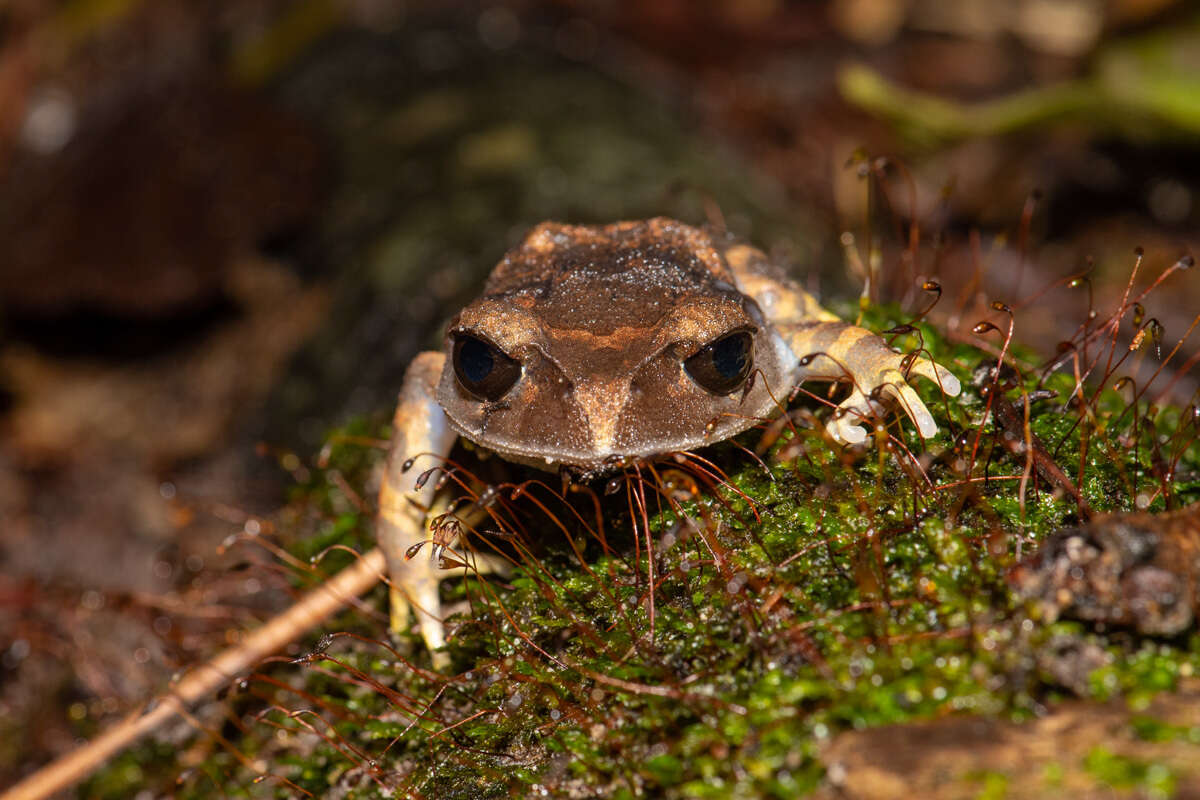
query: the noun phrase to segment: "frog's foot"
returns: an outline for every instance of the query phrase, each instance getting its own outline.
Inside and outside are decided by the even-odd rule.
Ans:
[[[410,557],[406,554],[404,564],[392,569],[389,579],[390,630],[393,635],[405,634],[411,627],[410,614],[415,614],[419,629],[428,647],[433,651],[445,644],[444,622],[440,616],[439,581],[467,576],[494,574],[506,577],[511,571],[511,565],[500,558],[472,552],[463,553],[430,541]]]
[[[909,376],[918,375],[935,382],[946,395],[957,395],[961,387],[956,377],[945,368],[922,356],[906,356],[892,350],[883,338],[863,328],[839,321],[821,320],[814,322],[793,324],[779,327],[785,342],[799,360],[795,376],[797,383],[810,379],[849,381],[852,385],[852,392],[837,408],[826,428],[837,441],[855,444],[865,441],[867,433],[862,424],[870,418],[877,417],[884,411],[882,400],[885,396],[897,401],[925,439],[935,435],[937,426],[932,415],[908,382]]]
[[[436,560],[422,554],[417,554],[401,565],[391,564],[389,593],[390,609],[390,631],[395,637],[410,630],[411,622],[410,614],[415,614],[418,627],[427,646],[434,653],[445,644],[444,624],[441,615],[438,582],[443,576]]]
[[[896,363],[870,370],[855,369],[850,364],[854,384],[850,395],[839,404],[826,427],[835,440],[855,445],[866,440],[867,430],[862,423],[881,415],[885,409],[879,398],[884,395],[895,400],[913,422],[923,438],[931,438],[937,433],[938,427],[932,415],[900,368],[904,358],[888,351],[891,357],[883,360]],[[955,397],[962,390],[958,379],[946,369],[928,359],[918,359],[912,363],[909,372],[926,378],[938,384],[944,393]]]
[[[412,513],[414,506],[406,501],[401,513],[396,513],[395,494],[381,491],[380,532],[381,540],[392,544],[393,556],[389,561],[390,632],[396,637],[411,630],[411,616],[415,616],[417,627],[431,653],[435,667],[441,669],[448,665],[445,654],[439,652],[445,643],[445,630],[439,595],[439,585],[442,580],[494,573],[506,576],[511,570],[509,563],[502,558],[457,546],[462,542],[461,531],[472,529],[487,517],[487,511],[476,509],[461,517],[449,511],[455,502],[449,493],[434,494],[431,507],[425,514]],[[396,543],[407,543],[402,551]]]
[[[406,553],[402,564],[392,564],[389,581],[390,631],[393,637],[399,637],[411,629],[411,617],[415,615],[418,629],[431,655],[435,669],[441,670],[449,666],[448,655],[440,650],[445,645],[445,627],[441,612],[439,581],[470,575],[478,576],[491,573],[506,575],[511,572],[510,565],[500,558],[472,552],[461,552],[428,540],[411,555]]]

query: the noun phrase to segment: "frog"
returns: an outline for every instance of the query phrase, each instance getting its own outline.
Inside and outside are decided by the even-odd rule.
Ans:
[[[444,332],[442,350],[418,353],[405,373],[392,422],[393,431],[379,488],[376,533],[388,567],[392,633],[403,634],[413,617],[428,649],[436,655],[446,642],[438,584],[448,574],[438,545],[419,551],[434,540],[436,482],[428,477],[444,464],[459,437],[507,460],[548,470],[571,469],[586,479],[636,462],[711,445],[779,417],[802,383],[813,380],[849,383],[849,389],[823,425],[838,446],[866,446],[869,430],[881,425],[887,402],[897,404],[925,440],[938,434],[934,417],[908,381],[914,375],[935,382],[947,396],[958,395],[961,384],[951,371],[919,353],[909,357],[894,350],[880,335],[831,314],[761,250],[730,234],[661,217],[599,225],[541,222],[503,256],[486,281],[481,295],[452,317]]]

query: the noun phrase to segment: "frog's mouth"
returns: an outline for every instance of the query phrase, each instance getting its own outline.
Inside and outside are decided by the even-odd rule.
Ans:
[[[461,340],[482,342],[477,349],[501,350],[473,329],[454,328],[450,333],[454,356],[445,363],[436,397],[454,428],[467,439],[510,460],[553,471],[565,466],[590,471],[607,471],[633,461],[704,447],[732,436],[777,415],[788,393],[773,331],[743,325],[730,328],[723,322],[716,336],[705,330],[685,339],[674,329],[667,338],[633,337],[644,346],[598,346],[590,335],[561,334],[553,356],[540,344],[508,349],[504,364],[511,367],[502,393],[481,392],[471,364],[460,365],[458,346]],[[566,347],[577,338],[587,339],[577,347]],[[486,364],[494,367],[496,355]]]
[[[696,450],[727,438],[723,436],[706,440],[702,438],[680,444],[647,447],[643,452],[549,451],[510,446],[499,440],[479,437],[476,431],[469,430],[448,416],[451,426],[478,447],[502,457],[508,461],[548,472],[562,473],[565,469],[576,481],[585,482],[620,471],[635,465],[669,458],[674,454]]]
[[[675,453],[695,450],[729,438],[775,416],[775,402],[765,390],[757,387],[735,413],[726,413],[692,426],[689,432],[676,429],[657,437],[646,436],[635,446],[623,447],[608,438],[602,440],[591,435],[596,429],[578,409],[574,420],[542,414],[521,414],[525,425],[495,425],[496,420],[514,411],[510,403],[475,404],[478,411],[474,418],[462,419],[455,411],[469,406],[463,405],[443,409],[452,428],[476,445],[511,461],[548,471],[557,471],[567,468],[584,476],[594,476],[619,470],[633,463],[653,460]],[[604,420],[602,432],[614,427],[615,415],[609,414]]]

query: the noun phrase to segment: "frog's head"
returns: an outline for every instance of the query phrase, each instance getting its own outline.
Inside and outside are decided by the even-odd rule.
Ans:
[[[788,357],[756,303],[737,289],[733,276],[708,233],[672,220],[657,219],[600,226],[540,225],[495,268],[483,294],[451,321],[445,343],[446,361],[437,396],[453,425],[470,439],[509,458],[544,465],[567,464],[596,470],[623,457],[635,458],[688,449],[726,438],[760,422],[787,393],[783,360]]]

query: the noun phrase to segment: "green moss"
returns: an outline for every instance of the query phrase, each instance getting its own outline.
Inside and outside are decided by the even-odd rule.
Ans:
[[[528,490],[570,524],[560,530],[532,503],[497,504],[496,513],[521,536],[515,547],[477,537],[475,545],[505,549],[519,564],[508,578],[480,577],[445,584],[444,602],[466,604],[451,626],[449,679],[413,669],[430,662],[413,636],[391,652],[382,621],[349,611],[327,628],[363,636],[337,638],[307,665],[275,665],[276,684],[256,683],[225,701],[243,728],[236,743],[243,756],[263,759],[278,778],[252,783],[252,773],[216,747],[203,766],[184,774],[178,796],[203,796],[215,781],[253,796],[291,796],[293,784],[318,796],[383,797],[394,791],[453,798],[572,793],[616,797],[793,797],[815,788],[823,777],[820,744],[839,732],[966,712],[1022,719],[1070,690],[1037,666],[1038,649],[1063,639],[1099,645],[1111,660],[1085,682],[1096,701],[1122,695],[1136,705],[1200,669],[1200,640],[1140,641],[1124,633],[1096,634],[1069,620],[1042,627],[1027,618],[1004,581],[1009,566],[1079,512],[1074,501],[1033,478],[1020,495],[1022,462],[998,448],[990,418],[973,444],[986,401],[973,386],[941,412],[953,434],[924,444],[933,457],[918,468],[900,450],[841,453],[812,428],[788,430],[765,455],[768,471],[736,445],[718,445],[705,454],[728,478],[712,489],[691,491],[704,477],[679,462],[660,466],[661,495],[632,475],[600,504],[606,547],[600,544],[592,495],[577,492],[579,516],[561,514],[565,503],[546,487]],[[1081,490],[1096,509],[1130,509],[1154,486],[1150,447],[1118,397],[1101,394],[1082,423],[1078,411],[1045,400],[1032,407],[1031,427],[1072,477],[1085,439],[1089,442]],[[298,486],[285,516],[308,534],[289,545],[304,560],[337,543],[366,548],[369,523],[338,487],[363,486],[381,452],[363,444],[363,435],[386,435],[357,425],[332,440],[323,465]],[[1097,781],[1168,796],[1176,774],[1096,749],[1084,766]],[[980,354],[923,329],[924,344],[965,379],[979,365]],[[118,786],[129,769],[162,770],[162,751],[151,746],[111,767],[91,788]],[[644,521],[653,535],[657,592],[651,621]],[[980,797],[1003,797],[1007,784],[1000,774],[971,778]],[[1194,443],[1177,451],[1177,475],[1194,476],[1200,460]],[[1146,740],[1192,734],[1141,721],[1134,729]],[[923,451],[910,428],[894,420],[888,429],[915,452]],[[1157,435],[1171,434],[1180,417],[1168,409],[1155,417]],[[1176,503],[1198,496],[1195,479],[1173,484]],[[636,531],[629,513],[643,490],[648,500]],[[1074,385],[1057,375],[1045,383],[1064,397]],[[891,325],[885,312],[872,311],[869,325]],[[753,449],[759,435],[751,432],[740,443]],[[96,788],[97,796],[119,796],[118,789]],[[929,402],[940,400],[928,385],[921,390]]]
[[[1001,773],[988,771],[973,777],[983,786],[975,796],[976,800],[1003,800],[1007,795],[1009,783],[1009,777]]]
[[[1161,764],[1149,763],[1114,753],[1099,745],[1088,753],[1084,761],[1084,769],[1098,781],[1115,789],[1140,789],[1152,798],[1168,798],[1174,796],[1177,777],[1172,770]]]

